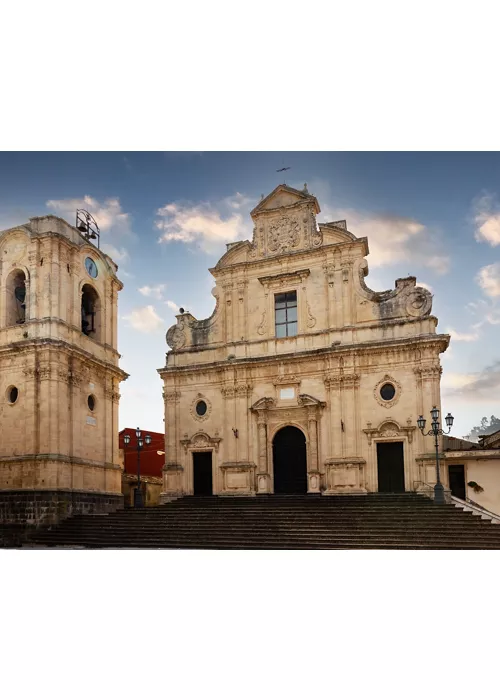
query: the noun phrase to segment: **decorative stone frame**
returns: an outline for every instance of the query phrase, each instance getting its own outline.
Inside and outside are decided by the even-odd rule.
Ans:
[[[212,409],[212,405],[208,398],[207,398],[199,392],[191,403],[190,410],[191,415],[194,419],[200,422],[206,421],[209,417]],[[200,416],[196,411],[196,406],[199,401],[204,401],[207,407],[205,414]]]
[[[297,428],[304,434],[306,443],[306,464],[309,493],[320,493],[321,477],[318,461],[320,440],[320,421],[321,411],[327,404],[307,394],[299,394],[295,401],[286,405],[280,404],[270,397],[266,397],[259,400],[252,405],[251,409],[257,417],[258,459],[255,477],[256,483],[256,489],[258,493],[271,493],[273,481],[273,453],[272,449],[274,437],[279,430],[287,426],[292,426]]]
[[[306,268],[291,272],[287,272],[258,278],[265,291],[265,306],[261,322],[257,329],[258,335],[266,335],[280,341],[297,337],[305,332],[310,326],[315,324],[316,320],[311,314],[306,297],[306,281],[310,274],[310,270]],[[297,292],[297,336],[276,337],[275,307],[275,294],[293,291]],[[270,324],[267,323],[266,318],[270,318]]]
[[[376,447],[377,443],[382,442],[403,442],[403,448],[404,476],[405,491],[412,491],[415,478],[415,469],[411,446],[413,441],[413,437],[417,427],[411,424],[411,419],[408,417],[406,426],[401,425],[395,420],[389,417],[381,422],[377,428],[373,428],[369,421],[366,428],[362,430],[367,436],[370,451],[374,452],[371,459],[372,468],[372,472],[368,479],[368,483],[370,483],[374,490],[378,492],[378,467]]]
[[[386,374],[374,387],[374,396],[376,400],[379,404],[385,408],[390,408],[396,404],[399,400],[401,396],[402,390],[401,384],[390,375]],[[395,389],[395,394],[392,400],[386,401],[381,397],[380,392],[381,388],[387,383],[392,384]]]
[[[216,431],[213,438],[208,433],[201,431],[197,431],[190,439],[187,433],[184,434],[184,438],[179,441],[184,446],[185,458],[185,466],[182,479],[183,483],[182,492],[189,494],[194,493],[194,464],[192,454],[198,452],[212,452],[212,483],[213,493],[216,494],[220,493],[219,472],[217,457],[219,450],[219,446],[221,439]]]
[[[325,461],[326,475],[326,488],[324,492],[325,495],[367,494],[365,469],[366,461],[361,458],[330,458]]]

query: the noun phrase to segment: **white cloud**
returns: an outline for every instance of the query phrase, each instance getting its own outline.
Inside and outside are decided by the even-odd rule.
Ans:
[[[476,280],[487,296],[492,297],[500,297],[500,262],[483,267],[479,271]]]
[[[181,308],[174,302],[170,300],[168,300],[164,303],[176,314],[180,313],[179,312],[179,308]]]
[[[428,227],[416,219],[388,213],[384,214],[373,213],[350,209],[336,209],[326,205],[319,221],[330,221],[342,219],[346,219],[349,231],[358,237],[367,237],[370,251],[368,258],[369,264],[373,268],[405,262],[415,263],[429,268],[437,274],[441,275],[447,273],[450,267],[450,260],[448,256],[440,253],[437,243],[437,236],[430,231]]]
[[[417,281],[417,286],[422,287],[426,289],[430,292],[431,292],[432,294],[433,290],[432,286],[426,283],[421,281]]]
[[[252,237],[252,223],[249,215],[252,200],[237,192],[234,196],[226,198],[214,204],[206,202],[195,203],[172,202],[157,210],[157,214],[160,218],[155,221],[156,228],[162,232],[158,242],[165,243],[177,241],[189,244],[196,244],[208,253],[216,252],[222,244]]]
[[[450,373],[444,372],[441,381],[441,387],[444,389],[461,389],[466,386],[470,384],[476,378],[476,374]]]
[[[129,261],[129,255],[127,250],[122,247],[118,248],[109,243],[105,243],[101,246],[101,250],[105,253],[110,256],[115,263],[124,264]]]
[[[481,320],[477,323],[473,325],[473,328],[479,328],[486,324],[496,325],[500,325],[500,308],[495,299],[491,301],[487,301],[483,299],[474,302],[470,302],[466,305],[466,309],[474,315],[476,316],[480,316]]]
[[[107,198],[102,202],[86,194],[83,198],[79,198],[56,200],[50,200],[46,202],[46,206],[56,214],[73,224],[77,209],[86,209],[95,219],[101,232],[122,236],[132,236],[130,215],[122,210],[119,198]]]
[[[131,327],[140,332],[147,333],[152,333],[164,329],[164,322],[158,315],[152,305],[151,305],[135,309],[128,315],[122,317],[127,321]]]
[[[476,226],[475,235],[475,239],[479,242],[486,242],[494,247],[500,244],[500,207],[493,194],[487,193],[476,199],[474,203],[474,217]]]
[[[146,285],[138,289],[138,290],[143,296],[150,297],[160,300],[163,298],[163,292],[167,286],[164,284],[159,284],[155,286],[150,286]]]
[[[450,335],[452,340],[456,341],[460,341],[471,342],[476,341],[480,336],[476,333],[462,333],[458,332],[451,328],[447,328],[446,332]]]

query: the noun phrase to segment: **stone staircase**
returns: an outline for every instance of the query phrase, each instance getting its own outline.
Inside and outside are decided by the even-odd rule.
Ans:
[[[425,496],[410,493],[406,494],[371,494],[364,496],[311,496],[203,497],[187,496],[165,505],[152,508],[122,510],[106,515],[75,516],[48,530],[39,530],[31,534],[27,547],[122,548],[241,549],[500,549],[500,526],[450,505],[437,505]]]

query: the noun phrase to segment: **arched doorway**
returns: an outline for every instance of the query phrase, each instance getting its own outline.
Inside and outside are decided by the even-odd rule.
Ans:
[[[273,443],[274,494],[307,494],[307,465],[305,436],[301,430],[292,426],[287,426],[277,431]]]

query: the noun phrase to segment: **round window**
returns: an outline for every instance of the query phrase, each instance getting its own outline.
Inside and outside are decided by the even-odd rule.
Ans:
[[[93,395],[89,395],[88,398],[87,403],[88,401],[88,407],[90,411],[94,411],[95,405],[95,398]]]
[[[394,397],[396,392],[395,388],[392,384],[388,383],[386,383],[381,387],[380,391],[380,395],[383,400],[388,401],[392,400]]]
[[[19,393],[17,387],[10,387],[7,392],[8,398],[9,403],[13,404],[17,401]]]
[[[197,402],[196,407],[196,411],[197,415],[202,416],[206,415],[207,409],[207,405],[205,401],[202,400]]]

